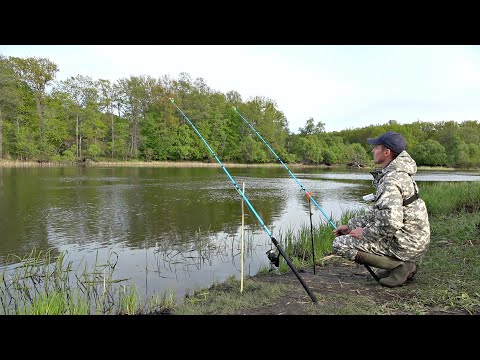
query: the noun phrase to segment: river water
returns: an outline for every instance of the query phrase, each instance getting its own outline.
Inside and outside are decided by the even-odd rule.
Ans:
[[[242,210],[242,198],[225,172],[219,167],[210,168],[108,167],[64,167],[60,168],[0,168],[0,270],[10,271],[20,264],[15,256],[23,258],[34,248],[56,254],[66,251],[68,260],[77,265],[82,264],[92,265],[96,262],[116,261],[115,277],[135,286],[145,298],[167,292],[174,293],[177,300],[193,289],[207,287],[232,275],[240,277],[240,261]],[[294,178],[283,167],[265,168],[232,168],[227,170],[239,187],[245,186],[245,193],[254,211],[244,203],[245,241],[244,276],[253,275],[262,267],[270,264],[264,252],[274,247],[269,236],[259,219],[277,240],[287,231],[297,231],[301,226],[310,225],[309,208],[304,189],[311,192],[320,209],[312,204],[313,220],[315,224],[340,218],[341,212],[367,207],[361,196],[374,192],[369,171],[364,169],[345,170],[316,168],[291,168]],[[420,171],[415,178],[421,188],[422,182],[455,181],[480,181],[480,171]]]

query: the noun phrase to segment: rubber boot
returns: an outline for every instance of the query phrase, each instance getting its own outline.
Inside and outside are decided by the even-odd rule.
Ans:
[[[381,285],[388,287],[396,287],[401,286],[409,279],[413,278],[416,272],[416,264],[413,262],[402,262],[402,264],[391,270],[389,277],[381,278],[379,281]]]
[[[377,277],[380,279],[385,278],[389,276],[391,272],[390,270],[389,270],[382,269],[377,272],[376,273]]]
[[[357,251],[357,254],[355,258],[355,262],[362,264],[371,266],[382,269],[376,273],[382,286],[393,287],[400,286],[415,275],[416,269],[415,263],[401,261],[391,257],[385,256],[381,256],[361,251]]]
[[[391,271],[390,270],[386,270],[382,269],[377,272],[376,273],[377,277],[380,279],[388,277],[391,273]],[[407,281],[413,279],[415,275],[418,270],[418,265],[416,265],[416,270],[410,273],[407,279]]]
[[[386,256],[381,256],[361,251],[357,251],[357,254],[355,258],[355,262],[362,264],[371,266],[382,269],[391,270],[397,267],[403,263],[402,261]]]

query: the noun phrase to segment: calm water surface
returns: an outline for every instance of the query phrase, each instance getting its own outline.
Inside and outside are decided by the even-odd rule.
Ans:
[[[67,259],[75,264],[92,264],[112,259],[116,260],[115,277],[135,285],[141,294],[147,297],[173,291],[177,300],[193,289],[207,287],[232,275],[240,278],[241,203],[242,199],[225,173],[221,168],[89,168],[0,168],[0,270],[10,270],[19,265],[10,255],[25,256],[34,248],[51,251],[55,254],[67,250]],[[273,168],[233,168],[228,170],[240,188],[245,184],[245,194],[256,211],[274,237],[280,241],[280,235],[287,230],[295,231],[303,225],[311,226],[305,192],[283,167]],[[343,211],[359,209],[366,206],[361,197],[374,191],[368,170],[296,169],[291,170],[306,190],[313,192],[313,197],[330,219],[338,219]],[[245,230],[246,250],[244,262],[244,276],[253,275],[262,267],[270,265],[264,252],[273,247],[270,238],[255,216],[245,204]],[[453,172],[429,171],[417,173],[416,179],[421,187],[421,181],[480,181],[480,172]],[[312,202],[313,222],[327,223],[326,217]]]

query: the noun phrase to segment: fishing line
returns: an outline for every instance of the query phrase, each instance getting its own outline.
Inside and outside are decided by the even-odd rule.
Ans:
[[[270,146],[250,123],[237,111],[236,107],[233,107],[234,110],[249,126],[269,149],[274,155],[277,159],[284,167],[290,175],[291,175],[308,197],[317,207],[322,213],[335,230],[337,229],[336,225],[332,221],[318,204],[312,196],[311,196],[300,182],[285,164]],[[367,265],[365,265],[370,274],[378,281],[380,281],[378,277],[372,269]]]
[[[207,147],[216,160],[220,165],[222,169],[233,184],[238,193],[241,195],[245,202],[257,219],[264,229],[279,252],[283,257],[304,288],[307,292],[313,302],[317,302],[315,295],[311,291],[296,269],[293,264],[283,250],[276,239],[272,235],[272,234],[263,221],[233,178],[218,157],[198,130],[195,126],[179,107],[175,103],[173,98],[169,98],[172,104],[178,109],[185,119],[191,126],[203,142]]]
[[[258,136],[274,155],[277,159],[284,167],[287,171],[294,179],[298,184],[304,192],[308,194],[307,190],[304,187],[300,182],[285,164],[270,146],[263,138],[253,126],[239,113],[235,107],[232,107],[235,111],[249,126]],[[318,204],[313,197],[310,196],[311,201],[313,202],[322,213],[335,230],[336,230],[336,226],[324,211]]]

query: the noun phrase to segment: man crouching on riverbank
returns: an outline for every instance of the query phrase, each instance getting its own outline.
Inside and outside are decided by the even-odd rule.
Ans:
[[[388,132],[376,138],[370,138],[366,141],[374,146],[372,150],[374,162],[382,167],[372,172],[374,178],[373,182],[376,192],[373,198],[374,204],[372,209],[363,216],[353,218],[348,221],[348,225],[340,225],[334,232],[336,237],[333,242],[333,252],[337,255],[358,263],[382,269],[376,273],[381,285],[389,287],[401,286],[408,280],[413,278],[430,242],[430,228],[427,210],[424,201],[418,197],[418,187],[412,176],[417,172],[416,163],[406,151],[406,141],[400,133]]]

